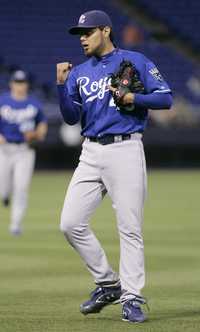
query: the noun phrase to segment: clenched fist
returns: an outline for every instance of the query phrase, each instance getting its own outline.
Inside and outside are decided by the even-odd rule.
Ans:
[[[64,83],[67,78],[72,67],[72,64],[68,62],[64,62],[62,63],[58,63],[57,66],[57,84],[64,84]]]

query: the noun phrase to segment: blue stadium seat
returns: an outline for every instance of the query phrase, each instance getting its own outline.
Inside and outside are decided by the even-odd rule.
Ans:
[[[185,0],[178,1],[170,0],[165,1],[161,0],[155,0],[151,1],[147,0],[138,0],[138,3],[148,11],[155,17],[159,18],[160,20],[164,22],[176,33],[187,42],[189,42],[196,48],[200,51],[200,43],[199,32],[200,26],[199,22],[200,12],[200,2],[195,0],[191,1]]]

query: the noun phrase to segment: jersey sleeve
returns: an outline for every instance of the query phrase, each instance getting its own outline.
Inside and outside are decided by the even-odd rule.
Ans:
[[[73,68],[64,84],[58,85],[57,85],[59,100],[60,110],[64,120],[67,124],[72,125],[73,125],[79,122],[80,120],[81,109],[82,105],[77,82],[76,68]]]
[[[154,63],[147,59],[147,62],[145,63],[143,77],[144,82],[145,90],[147,94],[155,92],[162,93],[171,93],[171,90],[169,86],[162,76],[158,69],[155,65]]]
[[[67,80],[65,83],[65,86],[67,90],[68,94],[72,99],[73,103],[77,105],[82,106],[81,99],[79,92],[78,85],[77,85],[76,68],[73,68],[71,71]]]
[[[172,105],[173,100],[171,90],[169,86],[163,77],[154,63],[141,53],[137,53],[137,58],[136,67],[138,71],[141,80],[144,86],[144,93],[135,93],[134,102],[135,106],[147,109],[159,110],[164,109],[170,109]]]
[[[40,123],[45,122],[46,124],[47,120],[47,119],[42,109],[42,106],[39,102],[38,104],[38,111],[36,115],[35,120],[36,125],[38,125]]]

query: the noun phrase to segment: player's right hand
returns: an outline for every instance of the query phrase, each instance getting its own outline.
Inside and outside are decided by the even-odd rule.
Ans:
[[[6,143],[6,140],[3,135],[0,134],[0,144],[2,144]]]
[[[32,130],[24,132],[24,138],[26,142],[30,143],[34,141],[35,139],[36,141],[36,132],[35,130]]]
[[[64,83],[67,78],[72,67],[72,64],[69,62],[65,62],[61,63],[58,63],[57,66],[57,84],[64,84]]]

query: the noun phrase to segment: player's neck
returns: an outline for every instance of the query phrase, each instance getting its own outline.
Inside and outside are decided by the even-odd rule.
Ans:
[[[11,97],[16,100],[18,101],[22,101],[26,99],[27,97],[27,93],[17,93],[13,91],[11,91]]]
[[[112,52],[115,48],[112,42],[110,41],[108,41],[99,51],[97,55],[99,57],[105,56],[106,55]]]

